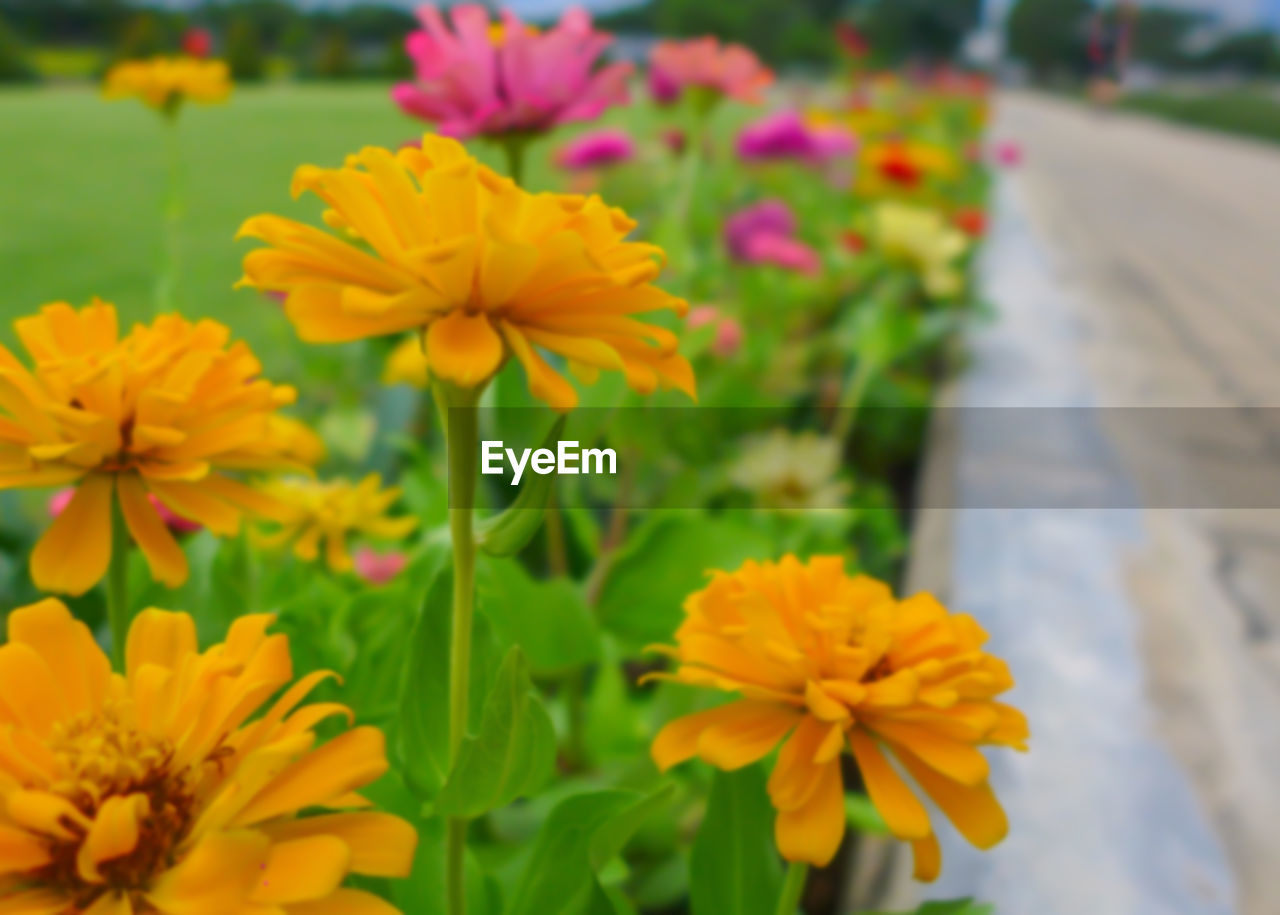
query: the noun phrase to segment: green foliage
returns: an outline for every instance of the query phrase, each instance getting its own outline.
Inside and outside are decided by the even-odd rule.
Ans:
[[[1280,142],[1280,103],[1271,93],[1264,90],[1242,89],[1220,92],[1196,93],[1157,92],[1133,94],[1123,98],[1120,104],[1127,109],[1152,115],[1176,122],[1274,142]]]
[[[225,56],[233,77],[236,81],[253,81],[262,79],[266,72],[266,56],[264,52],[262,39],[254,20],[242,15],[232,20],[227,30]]]
[[[166,37],[160,19],[152,12],[139,12],[130,19],[122,30],[116,49],[116,60],[125,60],[146,58],[160,53],[166,49]]]
[[[929,61],[951,60],[957,57],[964,39],[980,23],[981,0],[865,0],[854,7],[855,18],[866,36],[877,59],[885,63],[896,63],[909,59],[923,59]]]
[[[0,15],[0,83],[30,81],[36,78],[36,74],[30,63],[24,46],[18,34],[3,15]]]
[[[554,678],[596,661],[600,653],[599,637],[579,585],[565,578],[543,581],[534,580],[517,561],[507,559],[481,561],[477,573],[477,586],[482,610],[501,642],[522,646],[535,676]]]
[[[601,902],[607,900],[600,882],[600,872],[619,852],[644,821],[668,801],[669,790],[646,795],[624,790],[604,790],[574,795],[559,803],[547,818],[512,894],[505,915],[542,915],[551,911],[563,915],[593,915],[611,908],[600,909]]]
[[[690,868],[691,912],[695,915],[772,915],[782,882],[782,870],[771,838],[775,813],[767,795],[765,777],[759,766],[749,766],[734,772],[717,772],[713,777],[706,813],[693,846]]]
[[[344,79],[355,75],[355,68],[351,52],[349,40],[345,32],[333,29],[322,35],[317,49],[311,74],[320,79]]]
[[[1026,63],[1036,76],[1043,79],[1061,71],[1077,72],[1084,64],[1088,18],[1094,11],[1088,0],[1019,0],[1008,15],[1006,22],[1006,40],[1009,53]]]
[[[511,647],[486,698],[478,732],[464,739],[456,763],[435,800],[435,813],[447,816],[475,817],[536,791],[550,777],[555,755],[555,736],[552,724],[529,679],[527,662],[520,647]]]
[[[636,645],[667,641],[680,622],[683,598],[704,585],[708,569],[736,569],[745,559],[769,555],[769,543],[758,530],[731,517],[713,518],[689,511],[653,516],[637,532],[619,554],[604,585],[598,604],[598,613],[605,628]]]

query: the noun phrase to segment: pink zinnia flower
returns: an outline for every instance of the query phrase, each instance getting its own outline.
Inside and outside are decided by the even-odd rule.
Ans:
[[[401,573],[407,564],[407,558],[404,554],[397,552],[379,553],[368,547],[362,547],[356,550],[353,560],[355,573],[361,578],[373,585],[382,585],[388,583]]]
[[[589,14],[578,8],[568,10],[557,25],[542,34],[534,32],[509,11],[503,11],[501,22],[491,25],[486,8],[477,4],[463,4],[449,9],[452,31],[437,8],[428,4],[417,11],[424,28],[407,36],[406,49],[416,68],[415,82],[397,84],[391,95],[405,112],[435,123],[440,133],[459,138],[515,132],[542,132],[561,124],[592,120],[609,106],[626,101],[631,64],[615,63],[594,70],[595,63],[612,40],[611,35],[593,30]]]
[[[606,128],[582,134],[561,147],[556,156],[556,163],[562,168],[572,171],[598,169],[627,161],[635,155],[635,144],[629,133],[619,128]]]
[[[800,159],[816,165],[837,157],[851,155],[856,147],[853,135],[839,127],[812,127],[806,124],[796,111],[785,110],[767,116],[746,126],[737,137],[737,150],[740,157],[748,161],[787,159]]]
[[[687,317],[686,326],[690,331],[714,324],[714,334],[711,345],[711,350],[716,356],[726,359],[734,355],[741,346],[744,336],[744,331],[740,322],[732,317],[723,315],[715,305],[700,305],[691,309]]]
[[[821,259],[814,249],[795,238],[796,220],[790,208],[780,200],[770,199],[743,209],[729,218],[725,226],[725,241],[732,257],[740,262],[752,264],[770,264],[790,271],[813,275],[821,271]]]
[[[742,101],[756,103],[761,101],[761,90],[773,82],[773,73],[763,65],[752,51],[739,44],[721,45],[717,38],[709,36],[687,41],[660,41],[654,47],[650,55],[649,88],[655,99],[664,104],[675,102],[687,87],[697,87],[711,91],[715,97],[730,96]]]
[[[175,513],[166,506],[153,494],[148,494],[148,499],[162,520],[174,534],[190,534],[201,530],[201,525]],[[50,517],[56,518],[65,510],[75,493],[75,488],[65,488],[55,493],[50,499],[47,507]]]
[[[1023,159],[1023,152],[1021,147],[1017,142],[1005,140],[996,144],[993,151],[996,161],[1002,166],[1011,168],[1020,165]]]

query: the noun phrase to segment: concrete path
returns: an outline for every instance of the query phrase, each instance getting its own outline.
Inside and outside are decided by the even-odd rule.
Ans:
[[[1026,164],[1003,179],[985,272],[1001,321],[976,335],[974,367],[951,392],[958,410],[940,418],[940,457],[924,490],[923,556],[915,584],[942,589],[954,605],[979,615],[1020,679],[1015,699],[1033,719],[1032,754],[997,762],[996,778],[1015,828],[1008,842],[985,856],[953,843],[937,895],[973,894],[994,901],[1006,915],[1163,915],[1280,912],[1280,658],[1280,325],[1280,151],[1261,146],[1019,94],[1003,98],[995,133],[1024,144]],[[1053,416],[1049,437],[1013,434],[1024,423],[989,420],[993,406],[1046,408],[1013,416]],[[1034,484],[1008,510],[1010,481]]]

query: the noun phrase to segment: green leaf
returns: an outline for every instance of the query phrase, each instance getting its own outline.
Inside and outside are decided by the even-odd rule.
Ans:
[[[555,759],[555,732],[549,716],[533,690],[523,652],[517,645],[508,652],[486,701],[478,733],[464,739],[455,765],[436,799],[435,810],[439,815],[474,817],[506,804],[539,788],[551,774]]]
[[[765,776],[759,766],[751,766],[732,772],[715,772],[706,813],[695,840],[690,861],[691,908],[694,915],[772,915],[782,881],[782,869],[772,841],[774,812],[767,795]]]
[[[424,802],[433,800],[449,773],[448,720],[453,577],[449,544],[442,541],[429,544],[418,573],[426,583],[425,596],[410,636],[410,644],[400,691],[397,756],[409,785]],[[487,695],[493,682],[495,654],[493,635],[486,619],[478,613],[473,619],[470,695],[478,697]],[[471,703],[468,727],[474,732],[482,719],[482,706],[477,700]]]
[[[515,501],[500,513],[477,522],[475,530],[476,545],[483,552],[494,557],[506,557],[515,555],[529,543],[540,527],[557,478],[556,473],[542,474],[530,472]],[[555,451],[568,416],[561,415],[541,443],[540,447]]]
[[[971,897],[962,899],[926,902],[912,912],[888,913],[865,912],[860,915],[995,915],[995,905],[975,902]]]
[[[530,577],[519,563],[510,559],[482,560],[477,570],[479,606],[503,643],[520,645],[527,654],[534,676],[558,676],[596,661],[600,655],[599,635],[579,586],[566,578],[538,581]]]
[[[687,511],[667,515],[638,531],[622,550],[604,584],[598,606],[599,618],[608,629],[637,645],[669,640],[682,619],[682,605],[687,596],[705,585],[707,570],[736,568],[746,559],[771,555],[771,545],[766,535],[740,522],[727,519],[713,519]]]
[[[428,560],[430,568],[425,597],[410,636],[411,645],[401,685],[401,708],[398,732],[399,755],[409,787],[423,800],[431,799],[441,786],[448,771],[449,745],[447,711],[449,707],[449,656],[452,592],[452,569],[448,566],[449,554],[446,546],[441,545]]]
[[[669,795],[664,791],[648,796],[626,790],[604,790],[574,795],[564,800],[553,809],[544,824],[511,898],[511,904],[505,915],[544,915],[553,911],[559,915],[594,915],[610,910],[603,906],[611,901],[597,879],[598,868],[621,849],[646,817],[661,805]]]
[[[878,810],[866,795],[858,792],[848,792],[845,796],[845,803],[847,819],[852,828],[864,834],[877,835],[889,835],[889,830]]]

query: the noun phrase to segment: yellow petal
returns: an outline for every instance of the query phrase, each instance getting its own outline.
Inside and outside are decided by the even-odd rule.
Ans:
[[[57,599],[47,599],[36,604],[13,611],[8,618],[9,641],[29,645],[43,658],[66,701],[68,711],[72,715],[98,708],[110,678],[110,663],[85,624],[73,618],[66,606]]]
[[[263,873],[251,901],[263,904],[290,904],[327,897],[337,889],[347,874],[351,858],[351,852],[347,844],[335,837],[324,835],[302,837],[273,845]]]
[[[113,477],[95,474],[85,478],[77,488],[71,501],[50,526],[31,553],[31,570],[33,579],[40,590],[77,595],[82,594],[103,578],[108,566],[112,550],[111,505]]]
[[[289,915],[402,915],[400,910],[378,897],[360,890],[350,889],[341,889],[327,899],[312,902],[290,905]]]
[[[169,509],[181,517],[198,523],[217,535],[227,537],[234,536],[239,532],[241,517],[240,512],[225,501],[217,498],[199,483],[147,479],[147,488]]]
[[[409,875],[417,842],[416,830],[411,824],[391,814],[376,812],[359,812],[321,815],[283,821],[265,827],[265,831],[277,842],[300,837],[322,835],[340,838],[351,850],[350,870],[354,873],[385,877],[405,877]]]
[[[119,476],[117,486],[121,509],[130,532],[144,556],[154,579],[172,588],[177,587],[187,580],[188,566],[185,554],[147,497],[146,489],[140,478],[131,473]]]
[[[902,723],[877,716],[865,722],[868,727],[896,748],[903,747],[947,778],[969,785],[979,785],[987,779],[989,772],[989,765],[979,750],[972,745],[953,740],[922,727]]]
[[[833,760],[820,766],[815,788],[803,805],[792,809],[779,811],[775,824],[775,838],[780,852],[786,860],[806,862],[821,868],[830,863],[839,847],[845,833],[846,816],[839,760]]]
[[[177,671],[186,658],[198,652],[198,644],[194,621],[188,614],[151,608],[141,611],[133,622],[129,631],[126,650],[126,668],[131,679],[136,676],[142,665],[151,664],[167,670]]]
[[[42,738],[48,735],[55,724],[67,717],[68,709],[63,692],[58,689],[51,670],[43,658],[29,645],[19,642],[12,642],[0,648],[0,707],[8,711],[8,718],[19,722],[33,733]]]
[[[921,839],[932,833],[927,811],[908,785],[898,774],[873,740],[856,727],[849,732],[850,743],[870,798],[894,835],[904,839]]]
[[[48,844],[44,839],[26,831],[10,825],[0,824],[0,875],[7,875],[35,869],[43,866],[51,860]]]
[[[385,740],[381,731],[371,727],[360,727],[342,734],[287,768],[271,781],[237,817],[235,822],[240,825],[251,825],[311,806],[318,806],[374,781],[386,772]]]
[[[999,843],[1008,833],[1008,823],[1006,814],[989,785],[968,786],[949,780],[910,753],[898,749],[897,754],[903,765],[963,836],[972,844],[981,849],[988,849]]]
[[[248,831],[210,834],[201,839],[176,866],[164,872],[146,895],[147,901],[165,915],[222,915],[242,911],[265,866],[269,851],[268,839],[259,833]]]
[[[101,896],[85,911],[84,915],[133,915],[134,910],[128,894],[112,890]]]
[[[697,741],[697,756],[706,762],[724,770],[734,770],[755,762],[772,750],[778,743],[802,719],[802,713],[793,708],[772,703],[744,700],[722,708],[734,710],[732,714],[723,715],[703,731]]]
[[[531,393],[556,410],[566,411],[578,406],[578,396],[573,387],[536,352],[518,328],[506,321],[501,321],[500,326],[502,333],[508,344],[525,369]]]
[[[489,378],[501,365],[504,353],[502,340],[485,314],[468,314],[459,308],[431,323],[426,333],[426,346],[427,360],[434,376],[464,387],[474,387]]]
[[[924,882],[931,882],[937,879],[941,870],[941,850],[936,835],[932,834],[924,838],[911,842],[914,862],[913,875],[915,879]]]
[[[150,804],[146,796],[141,794],[111,796],[104,801],[79,849],[77,856],[77,872],[82,880],[92,883],[99,883],[103,881],[99,868],[102,863],[130,854],[136,848],[140,833],[140,820],[149,814]]]

